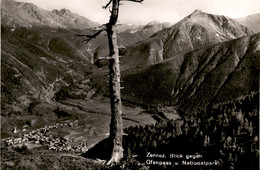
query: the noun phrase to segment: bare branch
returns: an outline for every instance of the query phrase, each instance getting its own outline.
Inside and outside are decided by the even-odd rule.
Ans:
[[[87,43],[91,40],[95,38],[100,34],[101,34],[101,32],[105,31],[103,30],[104,29],[100,30],[94,34],[92,35],[86,35],[78,34],[77,32],[76,36],[84,36],[88,39],[83,40],[83,42]]]
[[[104,24],[97,27],[95,27],[91,30],[97,31],[102,30],[106,30],[106,25],[108,24]]]
[[[112,15],[112,10],[113,9],[109,8],[109,11]]]
[[[109,3],[102,7],[105,9],[107,9],[107,8],[112,2],[112,0],[111,0],[108,2]]]

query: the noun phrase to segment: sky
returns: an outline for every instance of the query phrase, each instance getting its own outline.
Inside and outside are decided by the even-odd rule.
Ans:
[[[120,23],[128,24],[143,25],[155,20],[161,22],[168,22],[175,23],[177,22],[197,9],[208,13],[220,15],[224,15],[233,18],[238,18],[247,16],[256,13],[260,13],[260,0],[144,0],[141,4],[122,0],[122,6],[120,6],[119,17]],[[34,4],[46,10],[60,9],[65,8],[70,10],[71,12],[76,13],[89,19],[93,21],[99,22],[101,24],[107,23],[110,15],[109,11],[102,8],[109,0],[15,0],[18,1],[29,2]]]

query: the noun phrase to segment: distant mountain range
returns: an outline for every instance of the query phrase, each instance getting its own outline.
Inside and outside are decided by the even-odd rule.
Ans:
[[[42,9],[31,3],[17,2],[13,0],[2,0],[1,3],[1,14],[2,24],[11,27],[15,28],[18,27],[23,27],[30,28],[36,26],[47,26],[53,28],[76,29],[86,29],[86,28],[98,26],[99,24],[83,17],[77,14],[73,13],[66,9],[57,10],[49,11]]]
[[[246,17],[240,18],[235,19],[236,21],[250,29],[256,33],[259,33],[260,31],[260,13],[256,14],[250,15]]]
[[[208,14],[197,9],[191,14],[175,24],[152,22],[144,26],[134,26],[124,25],[118,26],[118,41],[121,56],[120,60],[123,83],[122,97],[125,102],[144,105],[152,105],[161,104],[175,106],[183,110],[194,112],[198,109],[202,109],[210,104],[230,100],[257,90],[258,86],[259,60],[259,34],[255,34],[255,27],[254,22],[258,20],[259,15],[239,21],[245,25],[240,24],[235,20],[224,16]],[[51,101],[63,89],[70,90],[70,86],[74,85],[72,91],[76,94],[78,81],[89,79],[93,85],[91,90],[103,95],[107,91],[101,89],[107,87],[106,79],[107,71],[107,63],[98,62],[97,57],[108,55],[107,37],[102,35],[87,44],[82,43],[83,37],[76,37],[75,33],[90,34],[94,33],[91,29],[99,24],[64,9],[60,10],[47,11],[29,3],[23,3],[10,0],[1,0],[1,17],[2,21],[1,62],[2,112],[6,113],[14,111],[19,112],[25,111],[36,100]],[[65,95],[69,93],[62,91]]]
[[[126,33],[130,33],[135,34],[133,33],[139,32],[143,34],[149,34],[150,36],[155,33],[171,26],[173,24],[166,22],[162,22],[162,23],[158,21],[152,21],[145,25],[132,25],[122,24],[117,27],[119,33],[123,33],[122,32]]]
[[[171,26],[172,24],[165,22],[161,23],[157,21],[153,21],[145,25],[139,25],[141,26],[122,24],[117,27],[120,39],[122,42],[119,41],[119,43],[124,44],[131,45],[136,43],[137,42],[142,41],[147,39],[151,36],[159,31],[160,31]]]
[[[48,11],[40,8],[33,4],[29,3],[21,2],[17,2],[13,0],[1,0],[1,14],[2,24],[13,28],[22,27],[31,28],[36,26],[39,27],[44,26],[53,28],[72,29],[77,29],[84,30],[89,28],[93,28],[100,25],[99,23],[92,21],[77,14],[73,13],[67,9],[56,10]],[[158,21],[154,21],[142,26],[138,26],[123,24],[118,26],[118,32],[120,33],[124,32],[125,33],[129,33],[134,34],[132,33],[138,32],[141,37],[145,36],[146,38],[159,31],[165,28],[170,26],[170,23],[159,23]]]

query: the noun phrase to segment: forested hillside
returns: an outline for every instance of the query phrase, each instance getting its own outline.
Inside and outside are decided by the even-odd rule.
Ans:
[[[169,169],[173,168],[178,169],[209,169],[209,167],[215,169],[258,169],[259,165],[258,158],[259,160],[259,124],[258,120],[259,114],[259,107],[258,105],[259,93],[255,93],[231,102],[210,107],[196,115],[188,116],[186,115],[177,120],[162,121],[157,123],[154,125],[138,126],[125,129],[126,137],[125,135],[124,142],[125,154],[137,155],[136,159],[148,166],[155,169],[163,167]],[[203,165],[199,166],[194,165],[188,166],[183,161],[203,162],[204,161],[217,163],[210,166]],[[180,159],[170,157],[171,154],[192,155],[196,158],[189,157],[189,160],[185,157]],[[147,157],[148,152],[159,154],[165,154],[167,158],[161,158]],[[173,162],[178,162],[178,165],[177,165]]]

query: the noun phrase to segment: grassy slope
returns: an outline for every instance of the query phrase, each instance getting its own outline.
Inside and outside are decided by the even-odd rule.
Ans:
[[[62,37],[62,33],[58,34],[52,33],[52,30],[44,30],[47,28],[42,28],[42,30],[30,30],[22,28],[17,29],[12,33],[9,28],[2,27],[2,45],[1,52],[2,56],[1,60],[2,64],[2,88],[10,91],[10,94],[3,93],[5,102],[12,104],[13,100],[17,102],[18,97],[24,94],[26,94],[35,98],[43,98],[48,89],[50,84],[54,82],[59,78],[63,79],[60,83],[64,85],[65,83],[69,84],[93,71],[94,66],[90,64],[89,60],[84,57],[80,52],[71,45],[69,41]],[[18,89],[15,93],[9,90],[12,89]],[[67,78],[69,77],[73,77],[72,79]],[[20,83],[19,84],[17,79],[19,79]]]

